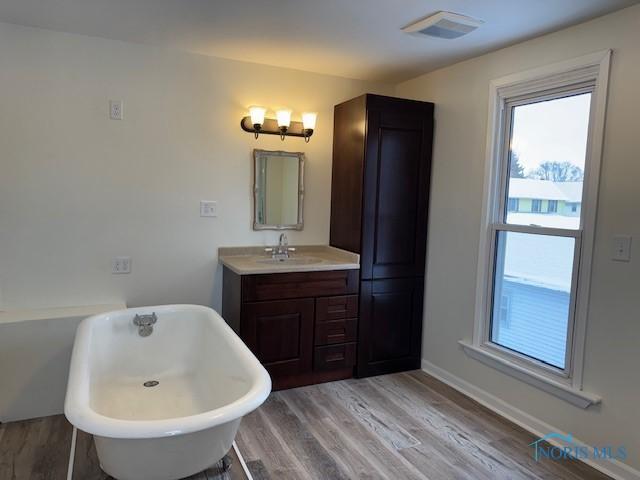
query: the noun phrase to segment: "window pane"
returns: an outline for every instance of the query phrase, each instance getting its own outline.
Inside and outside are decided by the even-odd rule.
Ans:
[[[507,205],[513,205],[512,201],[517,200],[518,210],[507,208],[506,223],[572,229],[580,229],[580,216],[588,130],[591,93],[577,95],[512,107],[509,177],[507,189]]]
[[[570,298],[575,238],[500,231],[498,234],[490,341],[559,368],[565,368],[565,356],[570,309]]]

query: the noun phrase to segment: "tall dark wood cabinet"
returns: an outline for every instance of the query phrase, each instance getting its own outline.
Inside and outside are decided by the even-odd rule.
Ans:
[[[359,318],[356,375],[362,377],[420,368],[423,300],[433,125],[433,104],[424,102],[367,94],[335,106],[330,242],[333,246],[361,254],[360,285],[360,314]]]

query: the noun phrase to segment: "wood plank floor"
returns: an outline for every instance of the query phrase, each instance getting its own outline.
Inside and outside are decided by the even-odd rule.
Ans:
[[[71,442],[72,428],[63,415],[18,422],[14,422],[0,425],[0,480],[61,480],[66,479]]]
[[[0,480],[66,480],[67,474],[73,429],[63,415],[18,422],[14,422],[0,425]],[[107,480],[112,478],[103,472],[100,468],[92,436],[78,430],[73,473],[73,480]],[[233,449],[229,453],[231,460],[231,466],[225,473],[220,462],[203,472],[189,477],[184,480],[248,480]]]
[[[536,480],[602,480],[610,478],[580,462],[546,460],[535,463],[529,444],[537,438],[449,387],[422,372],[417,371],[356,380],[348,380],[300,388],[273,393],[262,407],[243,419],[237,439],[240,449],[255,480],[268,479],[357,479],[474,480],[519,479]]]
[[[533,461],[529,444],[535,440],[532,435],[422,372],[409,372],[357,380],[347,380],[273,393],[259,409],[244,418],[236,440],[255,480],[305,479],[480,480],[512,479],[543,480],[604,480],[609,478],[578,461]],[[0,425],[0,480],[66,480],[72,429],[63,415]],[[104,480],[110,478],[100,470],[91,435],[78,431],[73,480]],[[239,460],[235,457],[230,471],[225,473],[215,466],[189,480],[245,480]]]

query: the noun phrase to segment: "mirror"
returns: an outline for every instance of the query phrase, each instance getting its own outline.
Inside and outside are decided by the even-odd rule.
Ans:
[[[281,230],[290,229],[303,230],[304,158],[304,153],[299,152],[269,151],[255,149],[254,157],[254,230],[261,230],[270,229]]]

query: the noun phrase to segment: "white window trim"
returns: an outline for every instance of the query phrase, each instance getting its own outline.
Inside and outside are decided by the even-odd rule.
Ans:
[[[490,85],[489,115],[488,119],[485,176],[485,187],[479,249],[474,329],[472,343],[461,339],[460,343],[469,356],[501,371],[524,381],[582,408],[601,402],[600,396],[582,391],[583,385],[584,351],[586,338],[592,259],[596,219],[598,188],[603,142],[608,82],[611,51],[607,50],[585,56],[493,80]],[[488,335],[490,324],[489,308],[491,287],[490,275],[493,269],[492,255],[486,254],[490,251],[495,210],[504,203],[502,155],[505,140],[503,131],[506,100],[519,96],[580,84],[594,83],[582,205],[582,238],[578,238],[569,231],[562,230],[557,233],[576,238],[576,255],[573,273],[578,276],[573,331],[569,333],[567,370],[563,372],[489,342]]]

